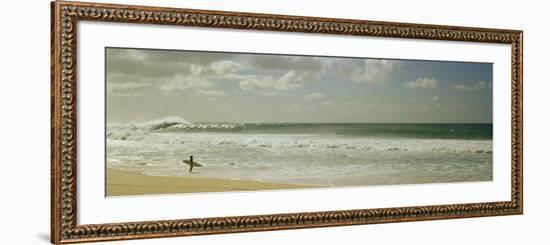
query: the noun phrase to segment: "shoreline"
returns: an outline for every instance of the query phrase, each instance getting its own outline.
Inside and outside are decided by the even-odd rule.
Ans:
[[[163,194],[190,193],[217,192],[246,191],[269,190],[315,188],[319,186],[263,182],[244,180],[231,180],[212,178],[169,176],[150,176],[137,171],[121,170],[114,168],[108,168],[106,175],[106,196],[119,196],[140,195]]]

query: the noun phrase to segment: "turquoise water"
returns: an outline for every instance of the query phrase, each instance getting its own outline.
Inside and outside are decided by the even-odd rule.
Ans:
[[[325,124],[303,123],[193,123],[173,119],[130,124],[108,124],[107,129],[107,164],[116,168],[138,170],[150,175],[204,177],[331,186],[353,186],[451,182],[492,181],[492,124]],[[191,175],[186,168],[180,161],[191,156],[205,167],[195,169]]]

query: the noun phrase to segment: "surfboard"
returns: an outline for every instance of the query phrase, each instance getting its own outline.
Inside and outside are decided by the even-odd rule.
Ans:
[[[193,162],[193,167],[201,167],[203,166],[198,163],[194,161]],[[188,160],[183,160],[184,163],[188,165],[191,165],[191,162]]]

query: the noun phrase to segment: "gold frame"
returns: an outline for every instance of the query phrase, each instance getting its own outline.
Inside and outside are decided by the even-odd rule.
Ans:
[[[57,1],[51,4],[51,137],[51,242],[57,244],[83,242],[181,236],[256,231],[367,224],[472,217],[523,214],[523,208],[523,80],[523,31],[513,30],[493,29],[341,19],[263,14],[153,7]],[[189,26],[291,32],[298,32],[365,36],[493,43],[511,44],[511,116],[512,129],[511,134],[511,201],[424,206],[295,213],[189,219],[82,225],[77,224],[77,136],[77,79],[77,21],[96,21]]]

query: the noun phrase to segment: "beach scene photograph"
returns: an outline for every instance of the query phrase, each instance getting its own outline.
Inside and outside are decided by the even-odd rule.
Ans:
[[[299,55],[219,52],[215,51],[166,50],[107,47],[105,51],[105,100],[106,104],[105,137],[105,173],[106,196],[122,196],[270,190],[448,183],[493,181],[493,64],[488,63]]]

